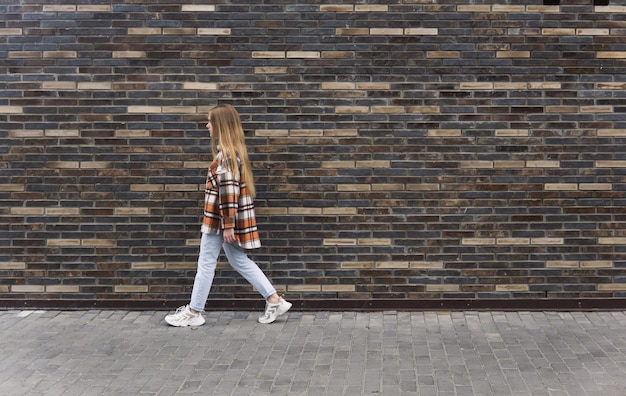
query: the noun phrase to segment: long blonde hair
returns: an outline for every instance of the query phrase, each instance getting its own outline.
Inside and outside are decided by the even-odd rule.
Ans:
[[[208,118],[211,123],[211,133],[212,131],[211,146],[213,156],[217,159],[218,153],[222,152],[222,159],[225,163],[224,165],[230,169],[241,181],[245,183],[251,196],[255,196],[255,188],[251,166],[249,159],[245,141],[245,137],[239,114],[233,106],[228,104],[222,104],[216,106],[210,110]],[[241,176],[239,173],[239,167],[237,163],[237,157],[241,164]]]

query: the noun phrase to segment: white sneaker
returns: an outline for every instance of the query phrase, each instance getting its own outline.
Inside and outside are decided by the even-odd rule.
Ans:
[[[265,314],[258,319],[258,323],[268,324],[273,322],[280,316],[287,312],[292,306],[292,304],[281,297],[280,298],[279,302],[274,304],[266,303]]]
[[[173,326],[179,327],[194,326],[200,326],[204,324],[205,320],[200,313],[194,313],[190,311],[189,305],[185,305],[178,308],[174,314],[170,314],[165,317],[165,321],[169,324]]]

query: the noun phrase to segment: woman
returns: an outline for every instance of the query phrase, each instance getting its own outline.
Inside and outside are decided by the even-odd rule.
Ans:
[[[218,105],[209,111],[207,128],[211,137],[211,146],[214,159],[209,168],[205,190],[204,215],[201,230],[201,240],[197,271],[189,304],[181,307],[175,313],[166,316],[165,321],[170,325],[179,327],[203,325],[205,321],[201,313],[204,309],[213,280],[219,254],[223,248],[230,265],[240,273],[266,300],[265,314],[257,320],[261,323],[271,323],[291,308],[292,304],[280,297],[268,279],[256,264],[249,259],[244,249],[253,249],[261,246],[256,224],[253,198],[256,193],[243,130],[238,112],[232,105]]]

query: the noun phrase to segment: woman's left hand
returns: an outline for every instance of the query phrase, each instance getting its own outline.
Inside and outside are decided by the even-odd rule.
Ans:
[[[224,229],[223,234],[224,241],[227,243],[233,243],[237,242],[237,239],[235,235],[234,230],[233,228],[227,228],[229,229]]]

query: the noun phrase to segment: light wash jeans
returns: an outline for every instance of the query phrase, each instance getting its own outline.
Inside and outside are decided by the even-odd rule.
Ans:
[[[224,243],[222,235],[215,235],[202,233],[197,271],[194,282],[191,298],[190,307],[196,311],[203,311],[212,285],[218,258],[222,248],[223,248],[230,265],[250,283],[254,286],[259,293],[266,299],[276,291],[268,279],[256,263],[249,259],[244,250],[235,244]]]

